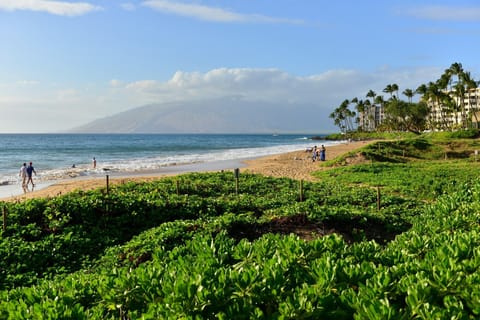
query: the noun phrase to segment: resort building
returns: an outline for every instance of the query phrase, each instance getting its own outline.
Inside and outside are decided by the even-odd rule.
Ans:
[[[378,127],[380,125],[384,122],[385,118],[384,107],[383,105],[372,105],[368,106],[365,106],[364,112],[359,113],[359,127],[361,127],[363,131],[375,131]]]
[[[455,94],[455,92],[451,91],[446,92],[451,99],[452,100],[438,99],[429,99],[427,103],[430,109],[430,113],[428,120],[432,128],[439,130],[447,128],[452,128],[471,127],[478,128],[480,120],[480,88],[468,89],[464,94],[463,98]]]
[[[466,128],[480,128],[480,88],[475,88],[465,92],[462,99],[452,91],[444,92],[452,99],[434,99],[430,98],[427,102],[430,112],[427,118],[428,130],[438,130]],[[379,126],[383,124],[385,120],[385,109],[383,105],[365,105],[363,112],[358,112],[358,126],[364,131],[373,131],[377,130]]]

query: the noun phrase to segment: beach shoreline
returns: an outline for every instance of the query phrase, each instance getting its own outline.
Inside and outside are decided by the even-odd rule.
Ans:
[[[244,172],[261,174],[267,176],[292,178],[297,180],[316,181],[312,174],[315,171],[321,170],[320,161],[312,162],[311,153],[304,150],[295,151],[248,159],[229,160],[213,162],[174,166],[168,167],[160,172],[156,171],[150,172],[112,173],[108,175],[108,181],[110,185],[135,181],[140,182],[157,180],[165,177],[194,172],[212,172],[229,170],[233,170],[238,167]],[[107,175],[99,177],[79,177],[48,182],[40,185],[36,190],[23,193],[20,185],[12,186],[17,188],[17,194],[4,194],[0,195],[0,201],[20,201],[33,198],[53,197],[61,195],[77,190],[81,190],[85,191],[105,187],[107,182]],[[371,141],[357,141],[353,142],[348,142],[327,146],[326,155],[326,160],[330,160],[371,143]]]

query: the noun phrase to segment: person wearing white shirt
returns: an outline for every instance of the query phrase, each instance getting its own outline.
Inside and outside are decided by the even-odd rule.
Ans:
[[[19,175],[22,179],[22,186],[23,188],[26,184],[27,174],[27,164],[25,163],[23,163],[23,165],[20,169]]]

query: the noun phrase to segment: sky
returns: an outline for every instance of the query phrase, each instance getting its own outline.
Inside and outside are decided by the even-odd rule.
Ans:
[[[400,89],[415,89],[421,84],[436,80],[453,63],[459,62],[476,80],[480,80],[479,40],[480,32],[480,2],[461,0],[436,1],[410,0],[343,0],[333,1],[311,0],[88,0],[0,0],[0,133],[38,133],[63,131],[95,120],[150,103],[197,100],[234,96],[243,99],[318,105],[318,118],[326,118],[344,99],[363,98],[370,89],[381,95],[388,84],[397,83]]]

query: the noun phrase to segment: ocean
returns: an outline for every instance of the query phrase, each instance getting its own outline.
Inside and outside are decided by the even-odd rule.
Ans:
[[[6,194],[1,189],[13,185],[20,185],[19,169],[24,162],[32,162],[37,174],[34,178],[36,183],[50,184],[58,180],[85,177],[98,177],[108,175],[157,174],[175,172],[196,171],[204,169],[225,169],[225,164],[240,165],[242,160],[275,154],[310,148],[314,145],[331,145],[336,142],[311,139],[312,135],[301,134],[151,134],[0,134],[0,196]],[[93,169],[92,161],[96,157],[97,166]]]

